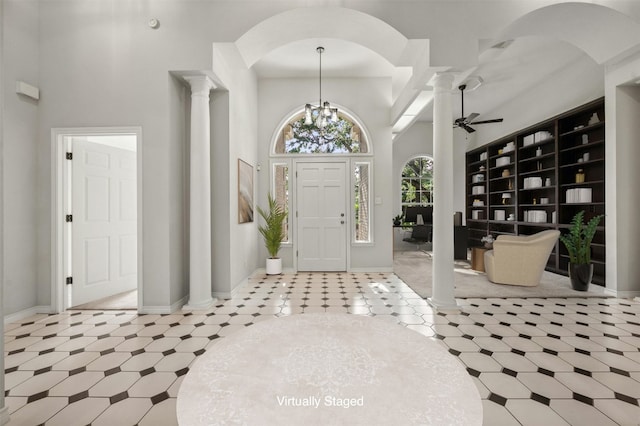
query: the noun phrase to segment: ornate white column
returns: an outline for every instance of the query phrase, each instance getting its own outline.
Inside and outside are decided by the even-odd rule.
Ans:
[[[215,86],[209,77],[203,75],[185,77],[191,88],[190,154],[190,199],[189,279],[190,291],[188,304],[182,308],[187,310],[206,309],[212,306],[215,301],[212,297],[211,236],[211,212],[210,149],[210,110],[209,106],[210,92]]]
[[[454,78],[452,74],[438,74],[434,77],[433,126],[434,177],[433,246],[432,297],[428,300],[429,304],[439,310],[448,309],[458,309],[454,296],[454,236],[453,213],[453,171],[454,167],[453,156],[453,119],[451,95],[452,85]]]

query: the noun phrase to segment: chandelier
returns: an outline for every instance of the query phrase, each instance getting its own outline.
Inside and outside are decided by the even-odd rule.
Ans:
[[[325,48],[320,46],[315,49],[319,54],[319,102],[318,106],[313,106],[310,104],[305,104],[305,116],[304,125],[312,125],[314,113],[317,114],[315,122],[316,127],[321,130],[325,128],[329,123],[338,121],[338,108],[332,108],[328,101],[322,102],[322,54]]]

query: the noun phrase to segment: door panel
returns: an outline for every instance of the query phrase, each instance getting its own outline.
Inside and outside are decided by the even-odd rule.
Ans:
[[[71,290],[73,306],[137,288],[137,257],[136,156],[135,152],[74,138],[72,148],[74,158],[72,162],[72,266],[73,286]]]
[[[87,287],[92,285],[101,283],[110,280],[109,262],[110,256],[109,238],[105,237],[103,238],[88,238],[84,239],[83,255],[85,263],[84,277],[84,281]]]
[[[297,163],[297,222],[298,270],[305,271],[346,271],[347,222],[346,201],[346,168],[344,163]]]

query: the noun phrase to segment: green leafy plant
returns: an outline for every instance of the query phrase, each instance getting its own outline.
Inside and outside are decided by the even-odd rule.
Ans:
[[[603,215],[598,215],[589,220],[585,226],[584,221],[584,211],[579,211],[573,218],[571,222],[571,227],[568,233],[564,234],[559,237],[562,242],[568,250],[571,264],[587,264],[591,263],[591,252],[590,248],[592,240]]]
[[[403,215],[401,214],[399,214],[393,218],[393,220],[394,224],[398,224],[402,223],[403,217]]]
[[[258,212],[265,222],[265,226],[261,225],[258,228],[264,239],[265,246],[271,258],[277,258],[284,234],[284,222],[287,217],[287,212],[272,196],[270,192],[268,195],[268,210],[263,210],[259,205],[257,208]]]

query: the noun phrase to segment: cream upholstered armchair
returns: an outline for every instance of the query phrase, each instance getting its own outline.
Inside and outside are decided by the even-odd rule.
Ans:
[[[560,234],[559,230],[547,230],[532,235],[522,236],[500,235],[493,244],[493,249],[485,252],[484,259],[485,269],[489,280],[496,283],[526,286],[535,286],[539,284],[542,273],[547,263],[550,254]]]

